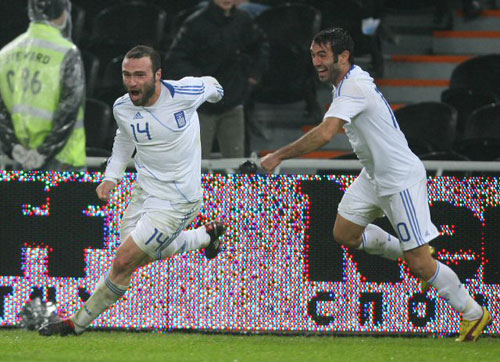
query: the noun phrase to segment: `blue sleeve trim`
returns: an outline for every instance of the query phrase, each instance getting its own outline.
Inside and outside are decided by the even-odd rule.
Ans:
[[[344,81],[344,78],[340,83],[338,87],[337,94],[337,96],[340,96],[340,92]]]
[[[342,87],[344,80],[349,78],[350,72],[356,67],[353,65],[351,65],[350,69],[348,71],[345,76],[340,83],[338,87],[337,95],[340,96],[341,87]]]
[[[117,100],[113,105],[113,109],[120,105],[127,103],[130,99],[130,98],[126,99],[125,99],[121,101]]]
[[[175,90],[173,86],[169,83],[163,80],[161,80],[162,84],[168,89],[170,93],[172,98],[173,98],[175,94]]]

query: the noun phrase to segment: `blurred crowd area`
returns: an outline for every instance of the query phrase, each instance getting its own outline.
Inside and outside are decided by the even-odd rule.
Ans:
[[[245,101],[245,156],[264,154],[289,142],[320,122],[328,104],[330,89],[320,83],[310,60],[309,49],[312,36],[322,28],[341,27],[348,29],[355,41],[355,59],[376,79],[387,77],[389,66],[383,44],[390,44],[397,49],[405,41],[386,18],[413,13],[433,14],[429,27],[431,31],[453,31],[457,12],[466,19],[479,18],[482,12],[498,8],[495,0],[474,1],[388,0],[297,0],[293,1],[271,0],[237,1],[234,5],[247,12],[266,35],[269,46],[268,64],[258,84],[252,85]],[[84,64],[86,89],[85,124],[87,139],[87,156],[109,157],[116,128],[111,109],[114,100],[124,94],[121,78],[121,62],[126,51],[138,44],[150,45],[159,50],[165,60],[169,51],[185,20],[206,5],[208,1],[190,0],[71,0],[72,40],[80,50]],[[450,76],[449,84],[439,97],[430,101],[416,100],[392,107],[413,151],[423,159],[494,160],[500,158],[500,85],[500,54],[472,54],[469,58],[457,65]],[[27,0],[0,1],[0,13],[3,31],[0,35],[0,48],[11,41],[28,28]],[[317,157],[352,158],[348,144],[341,139],[329,147],[330,152]],[[212,152],[216,159],[219,151],[216,141]],[[163,64],[164,75],[168,76],[168,64]],[[386,96],[391,104],[399,101]]]

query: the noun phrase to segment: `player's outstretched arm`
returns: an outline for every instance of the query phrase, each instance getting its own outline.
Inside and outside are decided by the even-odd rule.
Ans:
[[[208,102],[213,103],[219,102],[223,97],[224,95],[224,91],[218,80],[211,76],[203,76],[201,78],[206,86],[207,90],[207,95],[208,93],[207,100]]]
[[[327,117],[318,125],[297,140],[265,156],[261,160],[261,165],[267,172],[271,172],[284,160],[296,157],[319,149],[327,143],[338,133],[340,129],[345,123],[345,121],[335,117]]]
[[[105,201],[107,202],[110,198],[111,192],[115,186],[115,182],[108,180],[103,180],[99,185],[96,190],[97,195],[98,197],[101,201]]]

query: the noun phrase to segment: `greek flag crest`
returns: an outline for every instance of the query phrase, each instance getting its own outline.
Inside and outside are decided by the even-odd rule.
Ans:
[[[185,126],[186,125],[186,121],[184,111],[182,111],[174,113],[174,116],[178,126],[178,128],[181,128]]]

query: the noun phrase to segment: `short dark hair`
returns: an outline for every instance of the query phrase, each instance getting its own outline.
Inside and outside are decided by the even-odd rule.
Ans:
[[[151,47],[143,45],[137,45],[131,49],[126,53],[125,58],[130,58],[137,59],[145,57],[149,57],[151,60],[153,73],[156,73],[161,67],[161,59],[160,55],[156,50]]]
[[[354,42],[350,34],[345,30],[341,28],[332,28],[323,30],[314,36],[313,42],[322,45],[328,44],[330,45],[335,56],[337,56],[347,49],[350,53],[349,60],[350,64],[354,64],[354,58],[353,54],[354,50]]]

